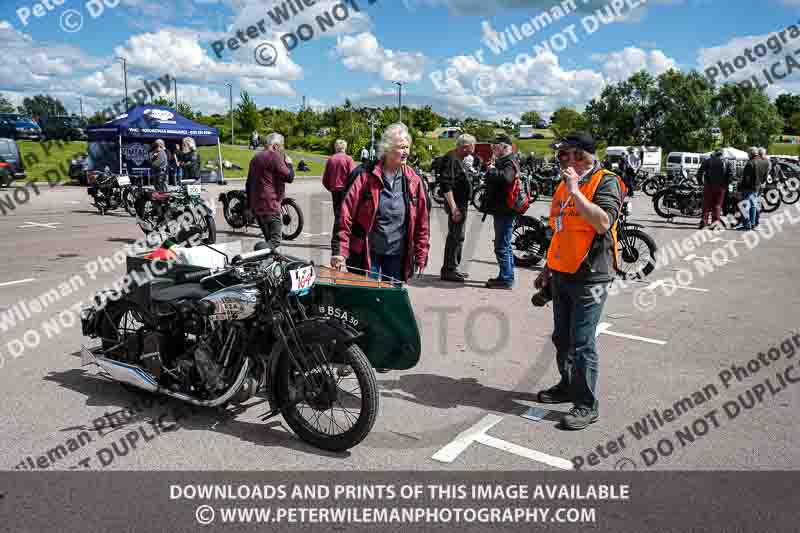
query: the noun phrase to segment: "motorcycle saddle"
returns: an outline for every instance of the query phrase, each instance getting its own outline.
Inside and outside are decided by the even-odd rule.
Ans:
[[[171,197],[172,193],[166,192],[157,192],[157,191],[151,193],[151,199],[154,201],[163,201],[167,200]]]
[[[167,303],[179,300],[199,300],[209,295],[212,291],[206,290],[198,283],[185,283],[187,284],[161,286],[157,287],[151,287],[151,293],[150,297],[151,301],[158,303]]]

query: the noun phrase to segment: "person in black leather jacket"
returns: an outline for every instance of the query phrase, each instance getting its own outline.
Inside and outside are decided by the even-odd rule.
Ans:
[[[495,251],[500,271],[498,277],[489,279],[486,284],[486,288],[497,289],[512,289],[514,282],[514,260],[511,247],[511,241],[514,224],[516,220],[516,212],[509,208],[506,204],[509,188],[520,171],[520,163],[517,155],[513,153],[513,141],[507,134],[499,134],[495,140],[493,147],[495,162],[490,166],[485,178],[487,190],[484,211],[494,217],[495,242]]]
[[[195,140],[190,137],[185,137],[182,142],[182,151],[180,155],[180,163],[182,171],[182,179],[189,180],[195,180],[200,179],[200,158],[196,148]]]

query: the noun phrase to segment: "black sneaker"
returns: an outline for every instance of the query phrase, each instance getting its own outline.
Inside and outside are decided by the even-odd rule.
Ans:
[[[514,287],[512,283],[505,282],[498,279],[491,279],[486,282],[485,287],[491,289],[499,289],[510,290]]]
[[[570,411],[561,418],[561,424],[564,429],[576,430],[580,430],[597,421],[599,417],[598,410],[585,407],[573,407]]]
[[[441,281],[445,281],[464,283],[465,279],[461,274],[455,271],[443,271],[441,274]]]
[[[540,403],[556,404],[559,403],[570,403],[574,401],[573,395],[569,392],[567,388],[559,384],[558,384],[548,389],[542,390],[537,394],[537,398]]]

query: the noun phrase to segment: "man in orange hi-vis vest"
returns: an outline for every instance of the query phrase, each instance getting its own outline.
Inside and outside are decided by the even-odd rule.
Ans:
[[[561,378],[558,384],[537,394],[539,401],[545,403],[573,403],[574,407],[560,420],[564,429],[583,429],[598,419],[598,402],[595,394],[598,375],[598,355],[596,349],[596,330],[615,271],[617,242],[616,225],[625,192],[625,185],[617,175],[604,169],[595,156],[596,146],[591,136],[583,132],[576,132],[553,145],[560,165],[562,180],[552,198],[549,221],[553,234],[545,267],[534,284],[539,289],[549,288],[553,300],[554,328],[552,339],[557,351],[557,365]]]

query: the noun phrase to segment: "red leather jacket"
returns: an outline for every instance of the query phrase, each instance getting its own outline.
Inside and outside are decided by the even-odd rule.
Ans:
[[[294,179],[294,171],[291,165],[286,165],[281,154],[273,151],[265,150],[260,152],[251,160],[246,184],[246,188],[249,206],[257,215],[275,215],[280,213],[280,206],[285,194],[285,183],[291,183]]]
[[[335,234],[332,241],[333,247],[333,254],[348,257],[352,255],[363,256],[362,268],[369,270],[371,265],[369,254],[369,236],[376,218],[379,205],[379,198],[382,187],[382,163],[378,162],[372,173],[367,170],[354,179],[343,200]],[[407,247],[404,260],[404,281],[410,278],[415,266],[426,266],[428,259],[430,231],[426,198],[421,179],[409,166],[405,165],[401,168],[407,182],[405,199],[407,227],[406,243]]]

